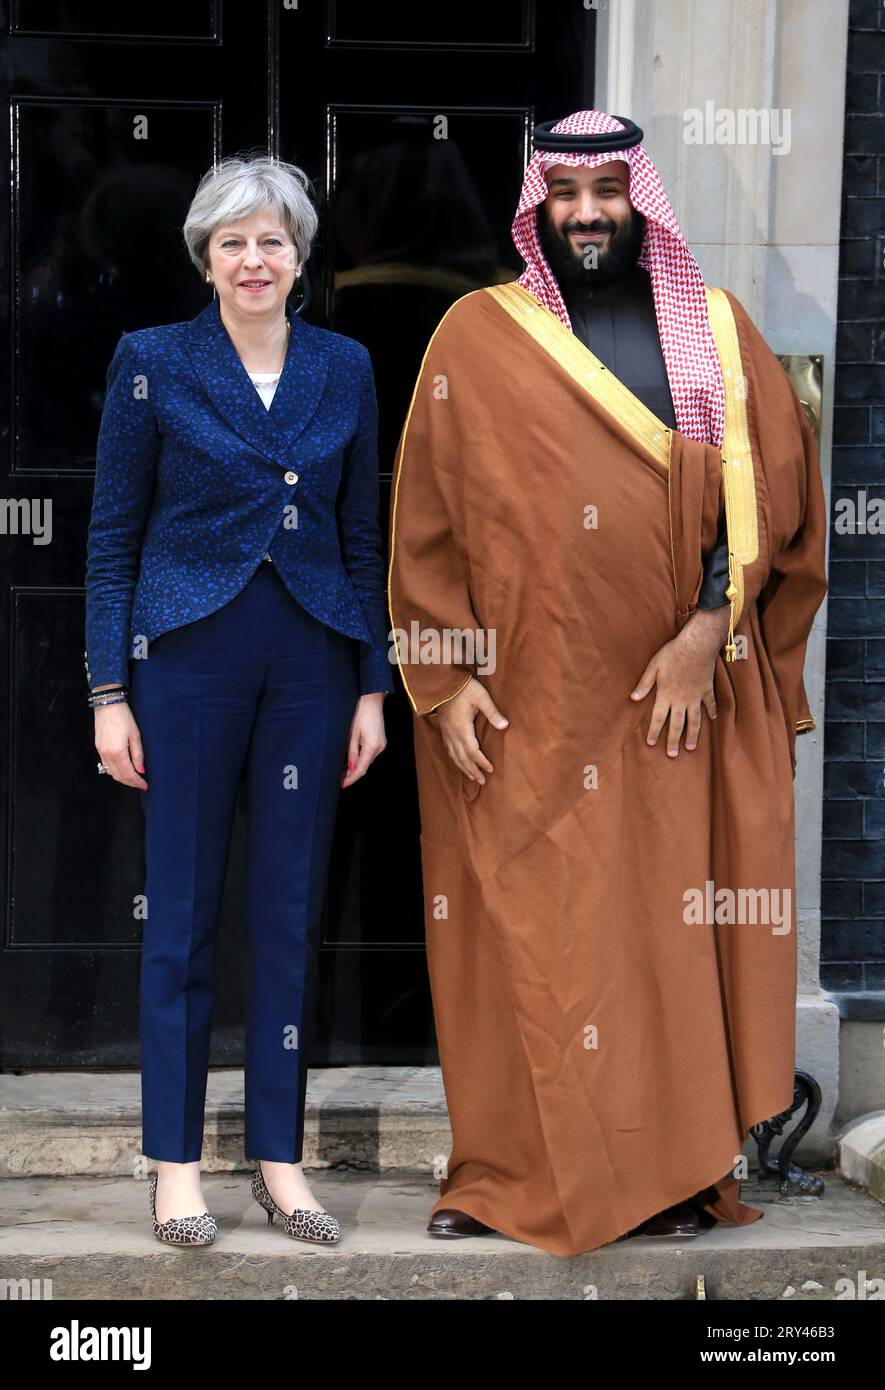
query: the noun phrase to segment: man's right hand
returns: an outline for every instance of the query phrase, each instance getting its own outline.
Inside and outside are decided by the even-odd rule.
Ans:
[[[95,746],[102,762],[114,779],[124,784],[144,790],[148,790],[148,783],[138,774],[144,771],[144,759],[140,733],[128,702],[119,702],[97,707],[94,711],[95,721]],[[97,691],[108,687],[100,686],[92,689]]]
[[[484,773],[491,773],[495,769],[483,752],[476,737],[474,724],[477,713],[482,713],[497,728],[506,728],[509,722],[497,708],[486,687],[474,676],[458,694],[441,706],[435,717],[440,729],[446,751],[459,770],[471,780],[484,785],[486,780]]]

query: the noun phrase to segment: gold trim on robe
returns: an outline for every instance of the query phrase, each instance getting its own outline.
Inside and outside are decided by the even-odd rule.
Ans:
[[[722,289],[708,286],[706,292],[709,318],[719,358],[725,392],[725,418],[722,450],[723,480],[729,553],[729,586],[725,593],[730,603],[730,617],[726,661],[734,660],[736,655],[734,628],[742,613],[744,604],[743,570],[759,556],[757,505],[754,469],[746,405],[746,376],[743,371],[736,326],[730,302]]]
[[[633,436],[662,467],[669,468],[670,440],[671,431],[638,397],[633,394],[557,316],[517,282],[485,287],[485,292],[491,295],[587,392],[597,403]]]
[[[401,438],[399,450],[399,466],[396,470],[396,478],[393,490],[390,525],[390,539],[387,587],[388,610],[394,630],[397,626],[392,606],[392,581],[396,540],[397,510],[399,487],[403,469],[408,431],[422,378],[425,364],[436,337],[452,309],[462,300],[457,299],[447,309],[427,343],[413,390]],[[418,706],[408,682],[393,629],[391,635],[393,639],[398,668],[409,700],[413,710],[417,711]],[[472,677],[473,673],[469,672],[459,687],[443,700],[439,701],[427,711],[428,715],[435,715],[436,710],[460,693]]]

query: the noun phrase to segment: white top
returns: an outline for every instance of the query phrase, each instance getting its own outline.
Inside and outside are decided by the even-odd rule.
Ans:
[[[267,409],[269,409],[278,384],[281,372],[275,373],[248,373]],[[264,552],[263,559],[268,562],[272,562],[268,552]]]
[[[275,373],[248,373],[267,409],[269,409],[275,393],[281,372]]]

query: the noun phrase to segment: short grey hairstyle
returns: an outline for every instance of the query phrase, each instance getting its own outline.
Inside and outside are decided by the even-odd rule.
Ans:
[[[190,258],[202,276],[208,267],[207,248],[211,234],[217,226],[237,221],[270,207],[274,209],[294,242],[297,263],[306,262],[318,225],[318,217],[310,196],[311,184],[307,175],[296,165],[272,159],[265,154],[241,153],[224,159],[201,178],[183,225],[183,236]]]

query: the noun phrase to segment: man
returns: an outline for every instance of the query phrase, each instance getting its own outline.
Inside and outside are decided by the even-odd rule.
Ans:
[[[793,1095],[796,964],[793,779],[796,734],[813,727],[802,678],[806,639],[824,593],[825,510],[813,435],[787,377],[733,295],[707,289],[634,124],[590,110],[538,130],[512,232],[527,269],[517,282],[468,293],[449,309],[428,346],[398,450],[391,513],[390,611],[403,680],[415,715],[429,972],[454,1146],[429,1230],[465,1236],[494,1230],[563,1256],[586,1251],[634,1232],[691,1234],[718,1221],[746,1224],[762,1212],[739,1201],[741,1149],[751,1127],[789,1106]]]

